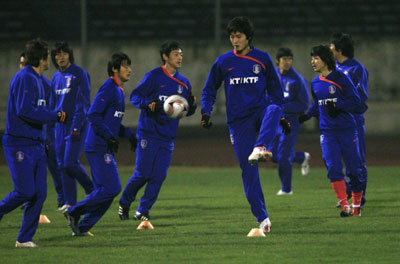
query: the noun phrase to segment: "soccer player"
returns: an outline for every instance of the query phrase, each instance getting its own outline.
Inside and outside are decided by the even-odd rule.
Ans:
[[[80,161],[88,128],[87,116],[87,112],[90,106],[90,77],[88,72],[74,63],[73,51],[69,46],[67,42],[56,42],[51,52],[51,56],[53,64],[59,70],[53,75],[52,84],[52,88],[55,94],[54,104],[55,110],[64,109],[71,118],[67,123],[56,125],[56,143],[57,161],[62,173],[62,181],[65,204],[59,211],[65,212],[68,207],[76,204],[77,200],[77,180],[83,187],[86,194],[90,194],[94,188],[93,184],[88,174]]]
[[[252,22],[246,17],[235,17],[228,23],[227,30],[233,47],[233,51],[220,56],[213,65],[204,88],[202,96],[202,116],[201,125],[207,129],[211,127],[210,117],[216,98],[217,91],[224,80],[226,100],[227,121],[230,131],[230,137],[242,170],[242,178],[246,195],[253,214],[260,224],[260,228],[265,232],[269,232],[271,223],[267,212],[257,162],[270,158],[271,154],[267,149],[275,136],[279,126],[283,111],[283,96],[281,84],[270,55],[252,46],[254,28]],[[271,103],[268,106],[267,93]],[[285,130],[290,128],[286,122]]]
[[[131,143],[131,149],[135,151],[137,144],[136,136],[131,129],[122,125],[122,120],[125,110],[125,91],[122,85],[130,79],[132,71],[130,58],[125,53],[114,53],[108,63],[107,71],[110,78],[101,86],[95,99],[88,112],[88,118],[90,124],[85,146],[85,152],[91,168],[95,185],[95,190],[82,201],[68,209],[66,213],[71,228],[73,232],[73,236],[83,236],[92,234],[89,231],[101,218],[111,205],[113,200],[121,192],[121,184],[117,164],[115,158],[119,144],[118,137],[127,137]],[[81,215],[85,215],[83,219],[79,222]]]
[[[57,121],[61,122],[65,122],[67,116],[65,112],[61,111],[56,112],[46,107],[45,93],[41,79],[41,74],[48,69],[48,43],[40,39],[35,39],[28,42],[25,47],[26,57],[26,67],[18,72],[12,80],[10,86],[10,90],[7,113],[7,122],[5,134],[3,138],[4,150],[13,181],[15,190],[8,194],[0,204],[0,220],[6,214],[25,203],[26,203],[23,220],[20,232],[16,243],[16,247],[25,247],[32,248],[37,246],[32,240],[38,226],[40,214],[47,195],[46,162],[46,157],[42,129],[44,124]]]
[[[320,116],[320,139],[324,160],[328,169],[328,177],[342,209],[341,216],[361,216],[360,208],[363,190],[364,179],[362,176],[362,164],[359,150],[357,128],[353,113],[359,113],[362,109],[362,105],[361,100],[357,91],[351,80],[343,73],[336,70],[335,63],[332,52],[328,46],[319,45],[312,48],[311,55],[311,63],[315,72],[319,72],[321,74],[313,79],[311,84],[314,100],[313,105],[318,105]],[[343,172],[342,157],[347,170],[347,175],[350,179],[350,189],[352,193],[353,201],[353,208],[350,207],[347,196],[347,188]]]
[[[366,162],[366,155],[365,122],[364,113],[367,109],[366,101],[368,100],[369,94],[369,82],[368,80],[369,74],[366,68],[358,60],[354,58],[354,43],[352,38],[349,34],[341,33],[337,33],[332,36],[330,48],[333,53],[336,60],[336,69],[342,72],[350,77],[358,91],[363,105],[363,113],[353,114],[357,124],[358,140],[361,158],[363,166],[363,177],[365,180],[365,184],[363,188],[363,197],[361,205],[362,206],[366,203],[366,192],[368,176],[368,172]]]
[[[163,103],[169,96],[178,94],[187,99],[189,106],[187,116],[193,115],[197,107],[196,100],[191,91],[192,87],[190,81],[177,70],[182,67],[183,55],[182,50],[178,42],[174,41],[167,41],[162,44],[160,51],[161,58],[163,65],[147,73],[139,85],[131,94],[130,99],[132,104],[141,110],[137,133],[137,138],[140,143],[137,149],[136,170],[124,190],[119,203],[119,215],[121,220],[125,220],[129,219],[129,209],[131,204],[136,198],[137,193],[146,183],[147,185],[139,206],[134,217],[137,220],[150,220],[149,212],[156,201],[163,183],[167,175],[174,149],[174,140],[176,136],[179,120],[173,119],[167,116],[163,110]]]
[[[307,152],[295,152],[295,148],[297,139],[301,126],[298,120],[299,115],[303,113],[307,110],[310,103],[310,98],[307,81],[293,68],[293,53],[290,48],[283,47],[278,50],[276,57],[278,67],[275,68],[282,83],[284,98],[284,112],[285,118],[291,123],[291,133],[289,134],[281,132],[274,140],[269,148],[273,154],[272,162],[278,162],[278,165],[279,176],[282,183],[282,188],[278,191],[277,195],[292,195],[292,168],[293,162],[301,163],[302,168],[302,174],[307,175],[309,171],[309,164],[310,154]]]
[[[55,146],[55,123],[49,123],[44,125],[44,135],[45,145],[47,157],[47,165],[52,176],[56,191],[57,195],[58,204],[58,208],[61,208],[64,204],[64,198],[63,193],[61,176],[61,172],[58,166],[56,155]],[[48,80],[46,76],[40,75],[45,92],[45,97],[47,104],[50,109],[54,109],[51,104],[51,99],[54,98],[54,94],[52,94],[51,84],[50,80]],[[21,69],[25,68],[26,64],[25,51],[20,56],[20,63],[19,67]]]

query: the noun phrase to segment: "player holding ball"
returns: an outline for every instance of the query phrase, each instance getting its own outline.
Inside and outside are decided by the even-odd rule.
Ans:
[[[149,214],[152,207],[156,201],[162,185],[166,177],[171,160],[174,148],[174,140],[176,136],[179,120],[172,118],[165,113],[164,108],[164,101],[172,95],[181,95],[188,103],[187,116],[193,115],[197,107],[195,98],[191,92],[191,84],[187,78],[177,71],[182,67],[183,54],[179,44],[175,41],[168,41],[162,44],[160,51],[161,58],[164,65],[153,70],[146,74],[144,78],[137,88],[132,92],[130,97],[132,104],[141,109],[141,113],[137,130],[137,137],[139,142],[137,150],[136,170],[126,186],[119,203],[119,216],[121,220],[125,220],[129,219],[129,209],[131,204],[136,198],[137,193],[143,186],[147,184],[143,197],[141,198],[140,205],[134,217],[136,220],[150,220]]]

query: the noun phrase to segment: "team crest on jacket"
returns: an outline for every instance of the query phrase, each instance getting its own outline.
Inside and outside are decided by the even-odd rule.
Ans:
[[[178,91],[177,89],[178,94],[182,94],[183,90],[183,86],[182,85],[178,85]]]
[[[232,134],[230,134],[230,139],[233,146],[235,142],[234,139],[234,135]]]
[[[320,144],[322,144],[324,140],[324,135],[320,135]]]
[[[253,67],[253,71],[255,74],[259,74],[261,70],[261,66],[258,64],[254,64]]]
[[[336,91],[336,86],[335,85],[331,85],[330,87],[329,85],[329,92],[330,94],[334,94]]]
[[[112,161],[112,155],[107,153],[104,155],[104,160],[106,164],[110,164]]]
[[[16,159],[18,162],[22,162],[24,159],[24,153],[22,151],[18,151],[17,153],[16,151]]]
[[[142,149],[146,148],[147,146],[147,140],[143,139],[140,141],[140,145]]]

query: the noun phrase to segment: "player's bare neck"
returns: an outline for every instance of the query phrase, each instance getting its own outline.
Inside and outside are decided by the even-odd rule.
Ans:
[[[173,67],[167,63],[166,62],[165,67],[167,71],[171,76],[175,75],[175,74],[177,70],[177,69]]]
[[[64,71],[70,67],[71,65],[71,63],[68,63],[67,65],[63,67],[61,66],[59,67],[60,71]]]
[[[340,64],[341,63],[345,62],[348,58],[348,57],[341,55],[339,56],[338,56],[337,60]]]
[[[323,69],[321,72],[321,74],[323,77],[327,77],[332,71],[326,68],[327,69]]]
[[[235,51],[237,52],[237,54],[245,56],[246,55],[253,50],[251,48],[249,45],[247,46],[243,49],[239,51],[240,50]]]
[[[40,75],[43,73],[44,69],[41,67],[40,66],[36,67],[32,66],[32,69]]]

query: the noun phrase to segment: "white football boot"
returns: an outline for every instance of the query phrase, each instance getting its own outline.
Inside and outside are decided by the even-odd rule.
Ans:
[[[269,217],[265,219],[260,223],[260,229],[265,233],[267,233],[271,231],[271,223],[269,219]]]
[[[301,172],[303,176],[305,176],[309,174],[310,168],[309,161],[311,157],[311,155],[307,152],[304,153],[305,157],[305,158],[301,165]]]
[[[279,196],[286,195],[293,195],[293,191],[287,192],[281,190],[283,189],[281,189],[275,194]]]
[[[18,248],[34,248],[38,247],[35,243],[31,241],[25,242],[19,243],[21,242],[16,241],[15,247]]]
[[[272,158],[272,153],[265,148],[267,147],[262,146],[258,146],[253,149],[253,151],[248,158],[248,160],[251,165],[255,165],[256,164],[260,161],[264,161],[269,160]]]

